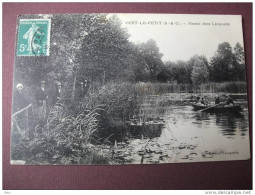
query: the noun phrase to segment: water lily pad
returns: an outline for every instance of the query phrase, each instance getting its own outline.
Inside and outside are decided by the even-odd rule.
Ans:
[[[140,155],[140,156],[145,154],[145,152],[143,151],[138,151],[138,155]]]
[[[197,155],[195,156],[199,155],[195,152],[191,152],[190,155]]]
[[[184,145],[179,145],[178,148],[181,149],[185,149],[187,147]]]
[[[187,148],[188,149],[193,150],[198,146],[193,145],[189,145]]]

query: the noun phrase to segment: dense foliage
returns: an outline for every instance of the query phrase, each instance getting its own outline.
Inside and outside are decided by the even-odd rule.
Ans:
[[[228,42],[220,43],[214,56],[209,60],[204,56],[195,55],[187,61],[173,61],[162,62],[162,56],[156,42],[152,39],[144,43],[139,43],[135,44],[129,41],[129,35],[127,29],[121,27],[121,22],[116,15],[111,16],[104,14],[88,14],[86,15],[42,15],[38,17],[47,17],[52,19],[51,42],[50,49],[51,55],[46,57],[40,56],[33,58],[20,58],[17,62],[16,82],[21,79],[25,80],[25,84],[31,87],[38,84],[41,79],[45,80],[50,84],[57,80],[64,84],[67,89],[71,89],[73,84],[73,79],[75,70],[76,82],[87,80],[91,83],[96,82],[104,83],[115,81],[115,82],[124,81],[136,82],[140,81],[147,82],[171,82],[184,83],[197,85],[201,83],[201,76],[206,77],[202,79],[203,83],[207,81],[215,82],[234,81],[245,81],[245,67],[244,52],[242,47],[238,42],[233,50]],[[203,71],[198,70],[203,63]],[[203,61],[198,65],[198,59]]]
[[[104,156],[96,155],[91,144],[113,144],[115,140],[124,142],[130,128],[126,122],[130,119],[137,119],[145,96],[150,95],[161,95],[165,93],[183,93],[194,92],[194,88],[209,92],[243,92],[245,77],[245,62],[243,48],[239,43],[232,49],[229,43],[220,43],[214,56],[209,60],[204,56],[195,55],[186,61],[162,61],[162,54],[155,40],[151,39],[144,43],[130,43],[128,30],[121,27],[121,22],[116,15],[110,16],[106,14],[85,14],[83,15],[38,15],[37,18],[52,18],[51,34],[50,56],[21,57],[16,60],[15,76],[14,84],[21,82],[24,86],[25,95],[30,94],[27,98],[29,102],[33,103],[34,99],[33,95],[41,80],[45,80],[47,92],[50,96],[55,87],[55,81],[60,81],[65,92],[60,105],[48,105],[47,120],[42,123],[36,123],[31,130],[32,137],[26,134],[20,136],[16,131],[12,131],[12,159],[23,159],[32,164],[72,164],[107,163],[108,159]],[[86,95],[74,97],[79,91],[79,84],[85,80],[89,81]],[[35,16],[26,15],[27,19]]]

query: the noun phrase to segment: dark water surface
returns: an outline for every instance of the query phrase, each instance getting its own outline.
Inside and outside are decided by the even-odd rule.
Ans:
[[[157,138],[159,143],[160,142],[164,144],[169,142],[173,137],[175,141],[174,145],[191,145],[197,147],[192,150],[195,150],[197,155],[196,158],[192,158],[191,160],[203,161],[208,159],[215,160],[229,160],[245,158],[249,153],[248,112],[247,108],[240,113],[210,113],[194,111],[191,106],[183,106],[181,107],[171,107],[165,114],[165,127],[163,128],[161,136]],[[184,156],[189,155],[190,151],[183,152]]]
[[[146,104],[145,115],[150,118],[153,118],[153,115],[161,120],[151,120],[131,128],[133,137],[129,141],[128,143],[121,147],[116,149],[122,157],[122,163],[164,163],[187,162],[230,160],[248,159],[250,155],[249,142],[249,130],[247,104],[245,100],[242,104],[244,108],[242,112],[238,113],[211,113],[194,111],[192,106],[188,105],[178,105],[180,106],[171,105],[163,107],[164,111],[162,113],[162,108],[154,105]],[[158,108],[161,112],[156,112]]]
[[[179,136],[191,135],[193,134],[195,135],[199,133],[209,133],[210,130],[213,135],[222,139],[236,139],[245,138],[248,132],[248,112],[247,108],[244,108],[243,112],[233,113],[227,113],[229,112],[221,113],[211,113],[195,111],[193,109],[191,106],[179,106],[175,107],[173,106],[168,109],[164,115],[165,119],[166,125],[170,127],[169,131],[174,131],[174,133],[182,133],[184,134]]]

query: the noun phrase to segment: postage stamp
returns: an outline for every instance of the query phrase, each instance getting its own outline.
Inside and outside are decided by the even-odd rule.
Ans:
[[[17,43],[17,56],[49,56],[50,36],[51,19],[20,19],[19,22],[18,40]]]

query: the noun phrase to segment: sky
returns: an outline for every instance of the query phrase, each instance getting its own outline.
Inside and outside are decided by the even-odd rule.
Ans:
[[[145,42],[150,39],[154,39],[163,54],[162,60],[165,61],[187,60],[196,54],[205,56],[209,59],[214,55],[219,44],[225,42],[229,42],[233,49],[238,41],[243,47],[243,38],[241,16],[235,15],[201,15],[161,14],[116,14],[122,20],[122,27],[126,28],[131,36],[129,40],[135,43],[140,42]]]

